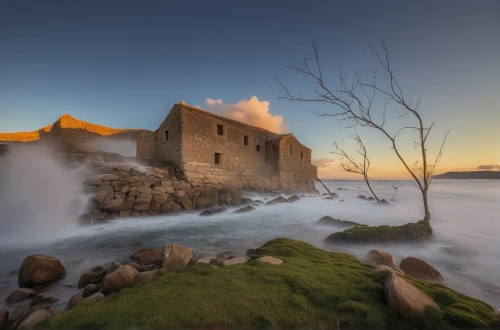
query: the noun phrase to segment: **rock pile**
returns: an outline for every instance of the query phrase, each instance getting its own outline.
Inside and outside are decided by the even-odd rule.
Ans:
[[[90,198],[86,207],[85,213],[92,216],[93,222],[113,219],[118,217],[147,216],[162,214],[175,214],[182,210],[201,209],[218,206],[232,206],[241,204],[241,191],[229,188],[193,186],[178,169],[160,170],[155,168],[154,172],[144,170],[128,165],[117,165],[106,173],[92,176],[85,180],[83,190],[87,192],[91,192],[95,195]]]

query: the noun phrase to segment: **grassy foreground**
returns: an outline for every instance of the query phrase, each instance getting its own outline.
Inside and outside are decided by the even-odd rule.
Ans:
[[[416,223],[410,223],[400,226],[390,226],[386,225],[378,226],[358,226],[350,228],[341,232],[337,232],[330,235],[324,240],[331,241],[336,241],[368,243],[379,243],[405,241],[428,239],[432,234],[432,228],[429,222],[423,220]]]
[[[233,327],[326,328],[334,329],[361,328],[376,328],[405,329],[464,327],[487,327],[500,328],[495,311],[485,303],[458,293],[442,285],[429,284],[423,281],[407,278],[411,282],[431,296],[441,306],[442,312],[431,310],[422,318],[401,319],[384,304],[383,284],[389,273],[371,274],[371,267],[360,262],[350,255],[325,251],[302,242],[288,239],[276,239],[267,243],[257,252],[261,255],[271,255],[285,260],[284,264],[278,266],[251,261],[247,264],[215,269],[207,265],[198,265],[175,271],[170,271],[148,283],[140,284],[109,296],[104,301],[89,305],[81,305],[56,317],[42,326],[59,329],[78,328],[182,328],[190,327],[217,328]]]

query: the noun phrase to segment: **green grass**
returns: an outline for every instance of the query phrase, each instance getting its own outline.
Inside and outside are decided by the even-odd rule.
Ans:
[[[270,328],[327,328],[331,329],[366,328],[412,329],[443,328],[477,325],[500,328],[493,309],[483,302],[460,294],[442,285],[430,284],[424,281],[406,278],[437,300],[442,312],[432,309],[421,317],[402,319],[384,304],[383,284],[390,272],[371,274],[371,267],[360,262],[350,255],[325,251],[302,242],[288,239],[275,239],[262,246],[257,253],[261,255],[271,255],[286,261],[278,266],[256,262],[255,257],[247,264],[215,269],[207,265],[198,265],[175,271],[170,271],[150,282],[137,285],[106,297],[105,301],[89,305],[81,305],[56,317],[43,325],[55,329],[82,328],[231,328]]]
[[[429,222],[423,220],[416,223],[410,223],[400,226],[390,226],[386,225],[380,226],[358,226],[347,229],[341,232],[334,233],[328,236],[325,240],[330,241],[341,241],[355,243],[380,243],[406,241],[419,240],[429,238],[432,234],[432,228]]]

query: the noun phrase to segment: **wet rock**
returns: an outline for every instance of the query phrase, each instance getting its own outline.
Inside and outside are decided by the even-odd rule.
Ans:
[[[330,216],[324,216],[318,220],[318,223],[321,224],[331,225],[344,226],[348,227],[351,226],[359,226],[360,224],[356,222],[344,220],[336,219]]]
[[[244,256],[246,257],[237,257],[226,260],[222,262],[222,265],[225,266],[229,266],[246,263],[251,258]]]
[[[174,268],[182,268],[188,266],[191,260],[192,256],[192,249],[187,247],[182,246],[175,244],[168,244],[163,254],[162,267],[167,269]]]
[[[401,275],[405,275],[405,274],[401,269],[384,265],[377,265],[372,271],[372,273],[376,273],[386,271],[388,271],[394,274]]]
[[[82,294],[84,299],[85,298],[88,297],[97,292],[101,289],[102,285],[90,284],[89,284],[85,286]]]
[[[101,266],[95,266],[90,270],[91,282],[89,283],[93,284],[100,283],[106,274],[107,272],[105,268]]]
[[[375,198],[371,196],[367,197],[368,202],[369,201],[371,201],[375,200]]]
[[[261,205],[265,203],[260,200],[254,200],[254,203],[261,204]]]
[[[402,260],[400,264],[400,269],[404,271],[408,275],[417,278],[425,280],[430,282],[443,283],[444,279],[440,272],[432,265],[418,258],[410,256]]]
[[[117,270],[121,265],[118,261],[113,261],[107,271],[107,274],[110,274]]]
[[[397,267],[396,261],[394,257],[389,253],[385,251],[381,250],[373,249],[375,250],[370,250],[367,256],[368,260],[372,262],[377,265],[384,265],[390,267]]]
[[[75,296],[72,296],[66,308],[66,310],[69,310],[74,307],[78,304],[83,301],[84,298],[82,296],[78,295],[73,295]]]
[[[254,201],[252,199],[248,198],[241,198],[241,204],[245,205],[252,204]]]
[[[344,199],[340,199],[339,202],[345,202],[345,200]]]
[[[132,285],[134,285],[141,282],[145,282],[149,281],[158,276],[164,273],[164,270],[160,269],[158,270],[152,270],[144,272],[142,272],[136,275],[133,280]]]
[[[103,293],[107,294],[119,291],[124,288],[131,286],[134,278],[138,273],[133,267],[126,265],[122,265],[116,270],[112,273],[105,276],[103,282]]]
[[[138,264],[142,265],[146,265],[150,264],[159,263],[162,261],[163,256],[163,252],[161,249],[151,248],[142,248],[134,252],[130,257],[131,259],[136,261]]]
[[[80,214],[77,218],[77,223],[81,226],[89,226],[93,224],[93,219],[92,215],[88,214]]]
[[[120,199],[113,199],[105,201],[99,204],[99,209],[104,210],[108,210],[106,211],[113,212],[120,211],[122,208],[124,204],[124,199],[122,198],[118,198]]]
[[[17,329],[20,330],[26,330],[35,328],[37,324],[38,324],[44,321],[53,317],[53,314],[44,309],[37,309],[28,315],[21,323]]]
[[[18,278],[18,283],[20,287],[30,288],[49,284],[56,281],[61,278],[66,274],[66,270],[59,259],[47,256],[35,254],[36,255],[31,255],[25,258],[20,267]]]
[[[281,196],[279,196],[270,201],[265,204],[266,205],[273,205],[279,203],[287,203],[289,202],[288,199],[285,198]]]
[[[90,296],[85,298],[81,301],[82,304],[86,304],[95,303],[95,302],[105,300],[105,298],[104,294],[100,293],[95,293]]]
[[[215,214],[210,210],[206,210],[202,212],[198,215],[201,216],[211,216]]]
[[[80,289],[84,287],[89,284],[90,284],[91,280],[90,272],[84,272],[80,277],[78,284],[78,288]]]
[[[222,262],[226,260],[228,260],[234,258],[238,256],[235,251],[224,251],[216,255],[217,260],[221,261]]]
[[[364,195],[358,195],[358,198],[364,200],[366,200],[368,198]]]
[[[139,273],[148,271],[149,270],[146,266],[140,265],[136,263],[129,263],[128,265],[132,267],[138,271]]]
[[[293,195],[287,198],[289,199],[286,199],[290,202],[295,202],[300,200],[301,199],[300,196],[296,195]]]
[[[284,261],[280,259],[270,256],[265,256],[257,259],[258,262],[262,262],[267,263],[274,265],[279,265],[283,263]]]
[[[24,319],[27,316],[32,312],[32,300],[30,299],[17,304],[13,305],[11,310],[9,314],[9,322],[14,330],[17,327]]]
[[[241,208],[237,210],[233,211],[233,213],[245,213],[250,212],[256,209],[253,206],[249,205],[248,206]]]
[[[5,330],[7,326],[9,318],[9,313],[6,309],[0,308],[0,330]]]
[[[400,316],[419,315],[423,315],[426,307],[432,307],[437,309],[441,309],[433,300],[420,290],[396,274],[391,274],[387,279],[384,286],[384,293],[386,304],[397,312]]]
[[[27,288],[19,288],[10,293],[5,300],[6,302],[10,304],[19,302],[25,300],[25,299],[34,297],[37,295],[37,291],[33,289]]]

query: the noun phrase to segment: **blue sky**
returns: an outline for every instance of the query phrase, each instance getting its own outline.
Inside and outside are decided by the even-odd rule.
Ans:
[[[290,61],[299,62],[309,51],[308,45],[314,42],[318,45],[325,70],[334,79],[339,70],[370,76],[381,70],[365,41],[376,43],[379,36],[387,42],[395,71],[404,89],[422,95],[421,112],[428,122],[436,121],[436,135],[452,128],[442,165],[444,169],[466,169],[500,162],[500,110],[498,96],[500,89],[500,1],[422,1],[414,2],[390,1],[251,1],[186,1],[175,3],[163,1],[9,1],[0,2],[0,132],[30,131],[51,123],[66,112],[78,118],[113,127],[134,127],[156,129],[173,104],[182,100],[190,104],[205,107],[205,99],[222,99],[223,104],[234,104],[255,96],[262,101],[268,101],[272,115],[282,115],[285,125],[306,145],[313,149],[313,158],[332,159],[330,142],[340,136],[340,124],[333,119],[316,117],[311,111],[324,111],[326,106],[294,103],[276,99],[284,93],[275,81],[276,76],[295,91],[302,92],[313,86],[311,81],[297,75],[286,66]],[[388,176],[387,170],[398,166],[386,144],[377,134],[366,132],[373,153],[375,169]]]

